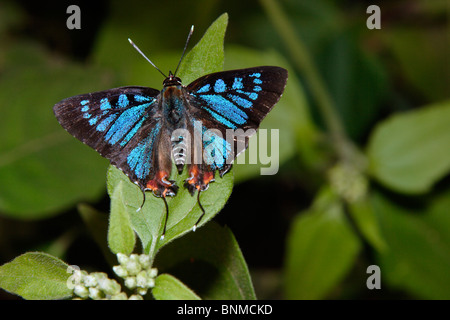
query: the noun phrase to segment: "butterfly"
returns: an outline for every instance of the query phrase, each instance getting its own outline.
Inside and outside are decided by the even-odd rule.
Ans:
[[[279,100],[284,90],[288,74],[286,69],[273,66],[264,66],[219,72],[204,75],[186,86],[176,74],[187,47],[193,28],[191,28],[182,56],[175,72],[167,76],[150,61],[129,38],[130,43],[165,77],[162,91],[142,86],[128,86],[74,96],[58,102],[53,108],[54,113],[61,126],[72,135],[98,152],[129,177],[142,191],[144,198],[141,209],[145,201],[145,191],[152,191],[154,195],[163,199],[166,207],[166,217],[162,237],[164,238],[169,210],[165,197],[177,195],[178,188],[175,181],[169,180],[174,162],[180,175],[186,166],[189,174],[184,185],[193,196],[197,190],[197,200],[202,213],[194,227],[194,231],[206,212],[200,202],[200,193],[206,190],[214,179],[216,170],[221,177],[229,170],[235,157],[247,148],[249,136],[254,133],[268,113]],[[243,131],[244,135],[229,134]]]

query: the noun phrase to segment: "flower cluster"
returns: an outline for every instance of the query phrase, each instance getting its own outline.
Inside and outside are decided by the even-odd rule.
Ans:
[[[150,257],[144,254],[140,255],[134,254],[128,256],[118,253],[117,257],[120,265],[113,267],[114,272],[120,277],[124,279],[124,283],[126,287],[133,290],[135,289],[137,293],[128,297],[126,293],[122,291],[122,288],[116,280],[109,279],[106,273],[100,272],[89,273],[80,269],[76,266],[69,266],[67,272],[71,274],[67,281],[68,288],[72,289],[75,296],[79,299],[89,299],[100,300],[104,299],[109,300],[142,300],[144,296],[150,288],[154,287],[155,281],[154,279],[157,275],[157,269],[151,267]]]
[[[368,185],[367,178],[357,169],[348,165],[342,164],[338,164],[329,170],[329,178],[332,188],[343,198],[350,203],[356,202],[362,199],[366,196]]]
[[[136,289],[137,294],[142,296],[146,294],[149,289],[154,287],[155,283],[154,279],[157,275],[157,268],[151,268],[150,256],[144,254],[138,255],[136,254],[132,254],[129,256],[119,253],[118,252],[117,257],[120,264],[119,266],[114,266],[113,269],[117,275],[125,280],[125,286],[130,289]]]

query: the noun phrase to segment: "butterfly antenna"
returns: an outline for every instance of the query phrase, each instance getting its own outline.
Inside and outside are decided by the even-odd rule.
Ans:
[[[201,215],[193,227],[193,231],[195,232],[198,225],[205,214],[205,211],[203,207],[200,202],[200,195],[201,191],[199,189],[197,196],[197,201],[201,210],[202,210],[202,214]]]
[[[168,214],[169,210],[167,202],[165,196],[162,197],[162,198],[164,202],[166,211],[164,226],[162,236],[161,234],[160,240],[163,240],[165,236],[167,223],[168,218]]]
[[[192,25],[186,41],[182,54],[176,69],[174,75],[174,76],[176,75],[179,68],[182,60],[185,54],[189,41],[194,30],[194,25]]]
[[[129,37],[128,40],[130,43],[143,57],[156,69],[166,78],[168,77],[151,61],[134,43]]]

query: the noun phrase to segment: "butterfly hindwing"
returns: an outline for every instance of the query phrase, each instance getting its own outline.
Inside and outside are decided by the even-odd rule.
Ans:
[[[190,112],[195,119],[201,119],[202,123],[204,154],[204,162],[210,165],[211,170],[217,169],[223,174],[228,170],[234,158],[248,147],[248,138],[253,134],[267,114],[279,100],[284,90],[287,79],[287,71],[283,68],[268,66],[252,68],[226,71],[209,74],[198,79],[187,86],[190,108]],[[236,132],[241,131],[244,135],[231,141],[227,138],[227,129],[231,129]]]
[[[154,149],[158,142],[161,130],[161,124],[154,115],[157,109],[159,91],[150,88],[134,86],[132,87],[124,87],[75,96],[61,101],[54,106],[54,112],[60,124],[71,134],[97,151],[114,165],[120,169],[143,188],[148,180],[148,176],[152,173],[153,161],[155,154]]]

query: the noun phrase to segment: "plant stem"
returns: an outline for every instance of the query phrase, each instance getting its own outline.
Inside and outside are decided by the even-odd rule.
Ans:
[[[328,92],[304,44],[295,33],[294,29],[290,23],[288,18],[282,10],[279,4],[273,0],[260,0],[261,3],[265,10],[267,15],[274,25],[286,46],[291,58],[295,65],[302,73],[305,76],[324,121],[334,143],[333,143],[339,156],[343,160],[349,158],[349,145],[351,143],[346,136],[342,123]]]

